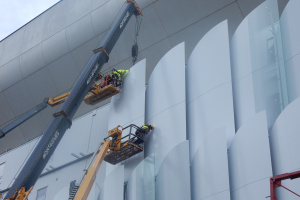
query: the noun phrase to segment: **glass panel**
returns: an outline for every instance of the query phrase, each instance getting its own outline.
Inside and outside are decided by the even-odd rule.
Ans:
[[[283,60],[283,52],[282,47],[280,27],[278,22],[279,18],[278,5],[277,0],[268,0],[254,10],[248,17],[250,39],[251,57],[252,66],[253,84],[255,107],[256,113],[266,109],[269,126],[272,125],[280,113],[288,104],[288,98],[286,81],[285,68]]]
[[[36,200],[46,200],[46,197],[47,187],[46,187],[39,189],[37,192],[37,196]]]

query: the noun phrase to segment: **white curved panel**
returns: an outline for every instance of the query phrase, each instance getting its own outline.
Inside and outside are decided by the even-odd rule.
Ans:
[[[205,138],[204,145],[199,147],[194,159],[191,165],[191,185],[192,199],[198,200],[219,199],[226,200],[230,200],[230,192],[229,181],[228,166],[227,151],[226,132],[226,128],[221,128],[211,133]]]
[[[67,12],[67,21],[68,25],[69,25],[81,18],[87,14],[90,13],[92,8],[91,7],[92,3],[91,0],[87,0],[83,1],[79,0],[71,0],[73,1],[68,1]]]
[[[17,31],[12,35],[5,39],[5,45],[2,53],[0,57],[1,57],[1,61],[0,66],[4,65],[5,64],[14,58],[20,55],[20,53],[22,45],[25,28],[23,27]]]
[[[274,124],[270,134],[270,138],[272,154],[272,159],[274,170],[274,175],[278,175],[284,173],[294,171],[300,168],[300,164],[299,159],[293,156],[299,155],[300,151],[299,145],[298,140],[299,142],[299,131],[300,125],[298,121],[300,114],[300,97],[294,101],[287,107],[285,109],[280,115]]]
[[[70,52],[69,51],[66,38],[65,30],[63,30],[58,33],[43,41],[42,46],[43,55],[45,60],[46,64],[48,64],[52,62],[68,52]],[[58,45],[59,43],[59,47],[58,49]]]
[[[48,70],[57,88],[59,93],[62,93],[67,91],[71,89],[79,74],[79,73],[74,60],[71,54],[70,53],[63,56],[54,62],[50,63],[52,64],[47,65]]]
[[[290,0],[286,6],[281,16],[280,21],[281,30],[282,34],[282,38],[284,53],[284,60],[287,60],[300,53],[300,40],[299,36],[300,32],[299,26],[297,26],[300,15],[299,12],[300,2],[296,0]]]
[[[159,62],[156,66],[148,82],[146,93],[146,122],[155,126],[154,130],[152,132],[148,137],[145,147],[145,154],[148,155],[155,153],[156,161],[155,163],[156,167],[156,173],[165,157],[171,149],[172,149],[178,144],[186,140],[186,132],[185,89],[185,68],[184,64],[185,60],[184,55],[184,43],[181,43],[169,51]]]
[[[24,77],[27,77],[35,72],[45,66],[45,62],[43,58],[41,44],[38,45],[27,51],[20,56],[20,66],[22,73]]]
[[[110,105],[109,126],[108,124],[109,129],[113,128],[119,125],[124,126],[132,123],[138,119],[140,123],[144,123],[145,99],[145,76],[146,60],[144,59],[133,66],[130,70],[125,76],[123,86],[120,93],[112,97]],[[141,125],[143,124],[136,124]]]
[[[235,132],[234,127],[233,107],[232,96],[231,76],[230,65],[229,46],[227,20],[219,24],[209,31],[200,41],[195,48],[190,57],[186,68],[187,86],[187,112],[188,136],[191,142],[190,144],[191,152],[190,156],[192,161],[198,147],[202,145],[207,134],[216,129],[225,126],[226,128],[227,145],[229,146]]]
[[[86,15],[86,16],[80,19],[68,27],[66,29],[66,34],[68,45],[70,50],[72,50],[86,42],[95,36],[92,25],[91,20],[91,15]]]
[[[0,83],[3,90],[4,90],[15,84],[23,79],[22,74],[20,68],[20,60],[19,58],[15,58],[6,64],[0,67]]]
[[[233,200],[254,199],[263,199],[271,194],[269,190],[270,186],[269,178],[273,176],[272,173],[271,159],[268,135],[268,131],[265,111],[264,111],[257,114],[240,128],[236,135],[228,152],[229,164],[231,197]]]
[[[92,8],[95,9],[101,6],[111,0],[92,0]]]
[[[122,166],[118,166],[111,174],[107,176],[104,184],[103,195],[103,200],[121,200],[123,199],[124,187],[124,166],[120,165]]]
[[[155,158],[153,154],[152,154],[139,163],[132,173],[128,182],[126,194],[128,200],[155,200]]]
[[[156,200],[161,200],[172,199],[176,200],[191,199],[190,186],[190,178],[189,153],[189,141],[184,141],[173,148],[165,158],[162,163],[158,171],[156,179]]]
[[[43,14],[45,19],[44,22],[45,22],[44,26],[43,39],[44,40],[48,38],[65,28],[67,24],[67,14],[66,9],[67,11],[67,5],[68,1],[61,1]]]
[[[120,93],[112,97],[111,102],[109,107],[108,126],[108,130],[109,130],[119,125],[125,127],[130,124],[135,124],[138,126],[144,125],[145,100],[145,76],[146,60],[142,60],[136,64],[132,67],[127,75],[125,75],[123,86],[121,89]],[[141,153],[123,162],[125,166],[125,180],[128,180],[130,175],[132,171],[136,166],[143,158],[143,153]],[[108,163],[107,172],[109,172],[116,167],[109,164]],[[123,137],[129,133],[129,129],[123,131]]]
[[[21,53],[25,52],[26,51],[40,43],[41,43],[43,34],[44,24],[44,17],[42,14],[41,16],[32,21],[27,24],[26,23],[25,30],[23,40]]]
[[[299,77],[300,72],[299,68],[300,58],[300,40],[299,36],[300,32],[300,29],[298,25],[298,20],[300,16],[299,12],[300,2],[296,0],[290,0],[287,5],[281,16],[280,23],[282,34],[282,40],[284,55],[284,60],[286,63],[286,70],[287,82],[289,97],[289,101],[291,102],[300,96]]]

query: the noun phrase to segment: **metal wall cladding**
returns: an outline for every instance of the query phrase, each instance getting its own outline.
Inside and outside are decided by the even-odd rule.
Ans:
[[[226,130],[227,145],[229,146],[234,134],[234,121],[231,78],[228,34],[227,21],[223,21],[207,33],[196,46],[189,59],[186,70],[187,96],[187,119],[188,137],[190,141],[190,159],[192,163],[198,147],[204,144],[204,140],[210,132],[218,128],[225,126]]]
[[[154,129],[150,135],[146,138],[145,151],[145,155],[147,156],[154,153],[156,158],[155,167],[156,174],[160,166],[167,155],[176,145],[186,140],[186,121],[185,98],[185,72],[184,43],[181,43],[172,49],[159,61],[151,75],[147,85],[146,94],[146,123],[154,125]]]
[[[300,137],[299,132],[300,125],[298,121],[300,114],[300,98],[298,98],[289,105],[280,115],[274,124],[270,134],[270,142],[272,154],[272,162],[275,176],[280,174],[287,173],[299,170],[300,166],[300,162],[297,158],[300,152],[300,148],[298,142]],[[300,191],[298,186],[300,182],[299,178],[294,180],[289,180],[281,182],[286,187],[299,194]],[[289,199],[293,200],[298,198],[300,198],[282,188],[277,188],[278,199]]]
[[[227,151],[226,134],[226,130],[224,127],[214,131],[207,135],[204,141],[204,145],[199,147],[191,164],[191,184],[192,200],[211,200],[215,199],[230,200],[230,188],[229,183],[228,164]]]
[[[184,141],[173,148],[165,158],[161,164],[157,174],[155,192],[156,190],[156,200],[164,200],[168,199],[181,200],[185,199],[187,200],[191,199],[190,181],[190,177],[189,152],[189,141]]]
[[[104,185],[103,194],[103,198],[100,199],[103,200],[121,200],[123,199],[124,191],[124,166],[122,165],[120,165],[109,174],[106,178]]]
[[[271,159],[267,123],[265,110],[257,114],[240,128],[236,135],[228,152],[230,181],[231,197],[232,200],[263,199],[270,195],[270,183],[269,179],[273,176],[272,171]]]
[[[282,35],[283,48],[284,54],[284,59],[286,66],[286,71],[289,96],[290,103],[291,102],[300,96],[300,80],[299,76],[300,72],[299,66],[300,60],[300,37],[299,39],[300,29],[298,25],[299,13],[300,2],[296,0],[290,0],[281,16],[280,23]]]
[[[108,130],[117,127],[119,125],[125,127],[131,124],[135,124],[138,126],[144,125],[145,99],[145,76],[146,60],[142,60],[133,66],[130,70],[125,76],[123,85],[121,89],[120,93],[112,97],[111,102],[109,106],[108,125]],[[134,169],[143,158],[143,153],[138,153],[140,154],[134,156],[123,162],[124,166],[125,174],[125,178],[126,182],[129,179],[130,175]],[[109,174],[116,166],[111,165],[107,163],[107,174]],[[129,134],[129,129],[123,130],[123,136]],[[135,131],[132,132],[135,133]]]

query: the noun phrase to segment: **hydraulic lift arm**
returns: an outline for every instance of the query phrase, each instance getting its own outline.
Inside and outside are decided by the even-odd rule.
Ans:
[[[80,186],[74,198],[74,200],[86,200],[88,196],[96,178],[96,175],[99,170],[102,163],[105,157],[111,141],[104,141],[104,142],[101,147],[101,148],[98,152],[96,157],[94,160],[92,165],[88,170],[81,183],[80,182]]]
[[[25,196],[20,192],[30,190],[36,182],[62,137],[68,128],[70,128],[72,124],[72,119],[93,83],[103,66],[109,60],[109,55],[129,20],[132,14],[138,15],[141,14],[140,10],[135,2],[131,0],[127,0],[127,2],[121,10],[117,17],[115,19],[111,27],[102,41],[98,49],[95,50],[93,55],[82,73],[76,82],[69,95],[59,112],[55,114],[54,118],[53,118],[36,147],[27,161],[11,187],[5,197],[5,199],[11,198],[11,200],[19,199],[21,200],[20,196]],[[13,197],[16,191],[20,191],[18,197]]]
[[[48,98],[45,98],[42,103],[41,103],[35,107],[28,111],[24,114],[13,121],[4,127],[0,130],[0,138],[3,138],[7,133],[11,131],[15,128],[19,126],[19,125],[23,123],[38,113],[46,108],[48,104]]]

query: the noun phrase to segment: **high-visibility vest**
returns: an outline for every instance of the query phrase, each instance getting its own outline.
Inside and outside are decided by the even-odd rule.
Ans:
[[[147,125],[143,125],[141,128],[144,130],[148,129],[148,126]]]
[[[111,78],[113,74],[117,76],[119,79],[121,75],[122,76],[126,73],[130,71],[128,70],[120,70],[122,69],[115,71],[114,72],[110,74],[110,76]]]

